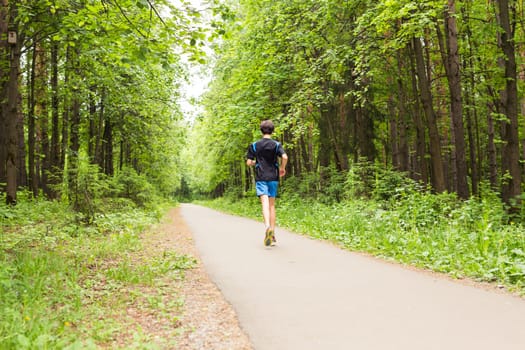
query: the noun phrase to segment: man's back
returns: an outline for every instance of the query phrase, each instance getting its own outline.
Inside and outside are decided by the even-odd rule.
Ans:
[[[250,145],[248,152],[248,158],[256,160],[255,172],[256,174],[256,181],[279,181],[279,174],[278,157],[285,153],[280,143],[270,138],[263,138]]]

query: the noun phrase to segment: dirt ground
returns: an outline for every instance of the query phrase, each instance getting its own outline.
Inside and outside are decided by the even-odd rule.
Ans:
[[[132,331],[140,330],[142,337],[164,349],[191,350],[203,349],[210,350],[249,350],[253,348],[247,336],[240,326],[232,306],[225,300],[217,287],[210,279],[205,270],[196,250],[191,233],[181,217],[179,207],[170,210],[163,222],[143,235],[143,241],[144,249],[139,253],[144,256],[153,256],[157,254],[163,254],[167,252],[194,257],[197,261],[195,267],[184,271],[183,278],[163,280],[162,285],[154,290],[142,289],[141,294],[147,296],[161,298],[163,305],[178,305],[174,308],[167,307],[168,312],[142,307],[140,302],[135,301],[128,304],[125,317],[134,325]],[[125,347],[134,341],[129,336],[123,335],[117,343],[113,343],[109,347]]]
[[[170,211],[168,221],[164,225],[162,230],[165,236],[165,243],[181,254],[191,255],[197,259],[197,266],[193,269],[187,271],[185,277],[180,286],[180,294],[184,296],[183,316],[180,321],[186,330],[179,335],[178,349],[239,349],[237,350],[252,349],[249,339],[240,326],[233,308],[223,297],[221,293],[208,276],[200,260],[192,239],[191,233],[182,219],[178,208]]]

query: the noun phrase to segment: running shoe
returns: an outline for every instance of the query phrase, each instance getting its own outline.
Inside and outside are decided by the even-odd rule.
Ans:
[[[272,229],[271,234],[271,246],[275,246],[276,244],[275,232]]]
[[[272,237],[273,231],[268,227],[265,232],[264,245],[266,246],[270,246],[272,242]]]

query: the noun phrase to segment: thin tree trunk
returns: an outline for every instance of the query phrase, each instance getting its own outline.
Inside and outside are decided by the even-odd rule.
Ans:
[[[508,6],[515,1],[503,0],[498,0],[499,16],[499,23],[502,29],[500,45],[505,57],[504,63],[505,71],[504,75],[506,84],[504,94],[502,94],[502,105],[507,119],[504,123],[504,138],[505,144],[503,150],[502,160],[503,174],[505,178],[502,184],[502,196],[504,201],[510,204],[512,200],[520,201],[518,197],[521,193],[521,169],[519,163],[520,154],[519,149],[518,120],[518,101],[517,78],[517,70],[515,53],[514,32],[511,26],[511,14]]]
[[[426,158],[426,135],[422,118],[419,98],[417,98],[418,92],[416,75],[416,66],[413,52],[409,55],[411,62],[411,75],[412,90],[414,93],[414,123],[416,127],[416,158],[414,176],[416,180],[421,180],[424,184],[428,184],[429,178],[428,164]]]
[[[416,65],[416,73],[418,78],[419,90],[421,96],[421,100],[427,121],[427,125],[429,133],[430,150],[432,169],[432,181],[433,187],[436,192],[444,192],[446,189],[441,151],[441,144],[435,112],[432,103],[432,97],[429,80],[425,67],[424,59],[421,42],[419,38],[414,38],[413,43]]]
[[[468,144],[469,148],[469,163],[471,175],[472,192],[474,196],[478,194],[478,185],[479,181],[478,166],[476,158],[476,140],[474,137],[474,132],[473,130],[474,126],[472,121],[473,117],[472,115],[473,113],[469,107],[466,111],[467,125]],[[466,92],[465,100],[468,105],[473,105],[471,101],[470,91]]]
[[[119,159],[119,169],[120,171],[123,169],[124,163],[124,155],[125,143],[122,139],[120,142]]]
[[[59,107],[58,84],[58,52],[59,48],[57,43],[52,43],[51,50],[51,113],[52,117],[51,122],[52,123],[51,130],[50,165],[50,175],[49,182],[51,186],[49,187],[48,194],[49,198],[56,199],[58,195],[55,186],[59,184],[61,171],[60,162],[60,142],[59,135],[60,131],[59,118]]]
[[[342,150],[342,146],[337,135],[333,124],[332,119],[336,114],[336,109],[334,105],[330,105],[325,107],[325,111],[320,112],[325,114],[324,120],[328,123],[326,124],[329,135],[329,139],[332,141],[331,144],[336,164],[337,169],[341,171],[348,169],[348,163],[346,159],[346,156]]]
[[[472,38],[472,33],[468,17],[466,14],[470,12],[469,5],[468,3],[460,9],[466,22],[465,25],[465,32],[466,40],[469,51],[468,58],[464,59],[464,66],[468,68],[468,86],[466,90],[465,101],[470,108],[467,108],[466,112],[467,122],[467,131],[469,142],[469,161],[471,178],[472,192],[476,196],[478,193],[478,188],[480,177],[480,168],[482,164],[481,158],[478,160],[477,156],[481,157],[481,153],[479,150],[479,134],[477,110],[474,101],[474,95],[476,87],[474,71],[474,56]]]
[[[33,47],[30,64],[28,64],[29,68],[28,85],[28,101],[27,99],[28,109],[28,173],[30,188],[34,197],[38,197],[38,181],[35,163],[36,155],[36,134],[35,111],[35,78],[36,52],[36,43]]]
[[[113,137],[112,124],[110,120],[106,120],[104,130],[104,146],[105,152],[104,173],[110,176],[114,174],[113,159]]]
[[[358,123],[358,141],[360,145],[361,151],[360,155],[365,158],[369,162],[374,162],[376,154],[375,146],[373,141],[374,139],[374,125],[371,111],[366,108],[360,107],[355,109],[357,116],[356,118]]]
[[[19,169],[17,183],[19,187],[27,187],[28,183],[27,175],[26,162],[25,135],[24,137],[24,117],[22,105],[22,96],[19,90],[17,100],[17,104],[18,120],[17,124],[18,142],[18,163],[17,168]]]
[[[75,210],[79,210],[79,205],[78,198],[79,194],[78,181],[78,175],[80,140],[79,136],[80,118],[80,103],[78,95],[78,91],[75,91],[74,94],[71,109],[71,116],[69,123],[70,130],[69,135],[70,139],[69,143],[68,162],[68,180],[69,198],[72,203]]]
[[[398,143],[399,145],[398,134],[399,136],[398,127],[398,120],[399,116],[397,114],[394,106],[395,102],[393,99],[393,96],[391,96],[388,101],[389,121],[389,140],[388,144],[390,148],[390,152],[386,151],[385,152],[386,155],[391,154],[392,167],[397,170],[400,170],[400,157]],[[385,161],[388,159],[385,157]]]
[[[59,165],[60,169],[65,170],[65,164],[66,156],[68,152],[68,148],[69,132],[68,134],[69,127],[70,105],[70,98],[65,94],[63,104],[62,131],[60,158]],[[64,85],[66,89],[70,89],[69,84],[69,77],[71,73],[72,58],[71,55],[71,47],[67,45],[66,54],[66,61],[64,77]]]
[[[319,134],[320,145],[318,151],[318,155],[319,165],[323,168],[330,166],[330,147],[331,149],[330,140],[330,136],[328,128],[328,121],[326,121],[327,113],[321,110],[320,115],[319,128],[320,136]]]
[[[489,111],[488,115],[487,120],[488,131],[487,129],[488,136],[487,151],[489,166],[489,181],[493,189],[497,189],[497,180],[498,176],[497,171],[497,154],[495,142],[495,132],[494,121],[489,107]]]
[[[404,87],[402,78],[404,69],[402,60],[400,52],[398,50],[397,54],[398,66],[398,71],[399,75],[397,79],[398,93],[398,110],[399,114],[398,119],[399,154],[399,170],[405,172],[409,171],[409,152],[407,132],[408,131],[407,114],[406,104],[407,100]]]
[[[97,139],[96,116],[96,107],[95,96],[96,90],[94,86],[90,87],[89,104],[89,121],[88,144],[88,156],[91,163],[96,163],[96,158],[95,154]]]
[[[19,72],[21,49],[21,43],[23,39],[20,34],[15,45],[11,43],[9,53],[9,75],[7,85],[7,100],[5,112],[5,116],[7,123],[7,154],[6,171],[7,175],[6,200],[6,204],[16,204],[17,200],[17,183],[18,171],[17,167],[18,159],[18,136],[17,129],[18,119],[17,100],[19,92],[18,80]],[[9,19],[13,30],[17,31],[17,26],[15,21],[17,17],[17,3],[12,1],[9,15]]]
[[[103,136],[103,132],[105,127],[104,125],[106,117],[105,114],[105,92],[106,91],[102,90],[100,101],[100,106],[98,116],[98,121],[95,126],[96,132],[94,148],[95,146],[95,163],[99,165],[100,169],[103,171],[105,164],[105,152]]]
[[[69,125],[70,130],[69,135],[68,169],[68,180],[69,198],[72,203],[75,210],[79,210],[80,208],[79,196],[80,196],[78,185],[79,152],[80,148],[80,99],[78,89],[73,89],[72,96],[71,112],[70,116]],[[79,75],[78,61],[79,53],[77,49],[72,53],[71,62],[71,66],[75,75]]]
[[[38,119],[38,130],[40,145],[41,157],[39,157],[41,161],[40,185],[45,195],[49,197],[48,185],[47,181],[50,169],[50,153],[48,129],[47,87],[48,85],[47,62],[47,55],[45,49],[41,44],[37,44],[35,52],[36,57],[35,74],[35,115]]]
[[[6,108],[5,103],[1,102],[0,105],[0,184],[5,184],[7,180],[7,159],[8,137],[8,129]],[[9,73],[9,63],[8,59],[9,55],[9,48],[7,44],[7,40],[0,40],[0,51],[2,55],[0,59],[0,90],[1,96],[7,96],[7,84]],[[7,37],[9,20],[9,7],[8,0],[1,0],[0,5],[0,37],[4,38]]]
[[[453,129],[453,134],[455,149],[455,157],[457,184],[457,193],[460,198],[465,199],[469,198],[469,191],[467,179],[466,149],[463,120],[463,111],[460,64],[457,33],[455,0],[448,0],[448,7],[445,11],[445,21],[447,52],[444,62],[446,67],[447,79],[449,87],[450,95],[451,114]]]

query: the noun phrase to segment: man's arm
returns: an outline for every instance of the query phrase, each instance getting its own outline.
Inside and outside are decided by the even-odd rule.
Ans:
[[[288,157],[286,153],[284,153],[281,157],[281,163],[279,169],[279,173],[280,177],[283,177],[286,173],[286,166],[288,161]]]
[[[249,166],[255,166],[256,164],[256,159],[255,161],[256,156],[253,148],[253,144],[249,146],[248,146],[247,150],[246,159],[246,165]]]

